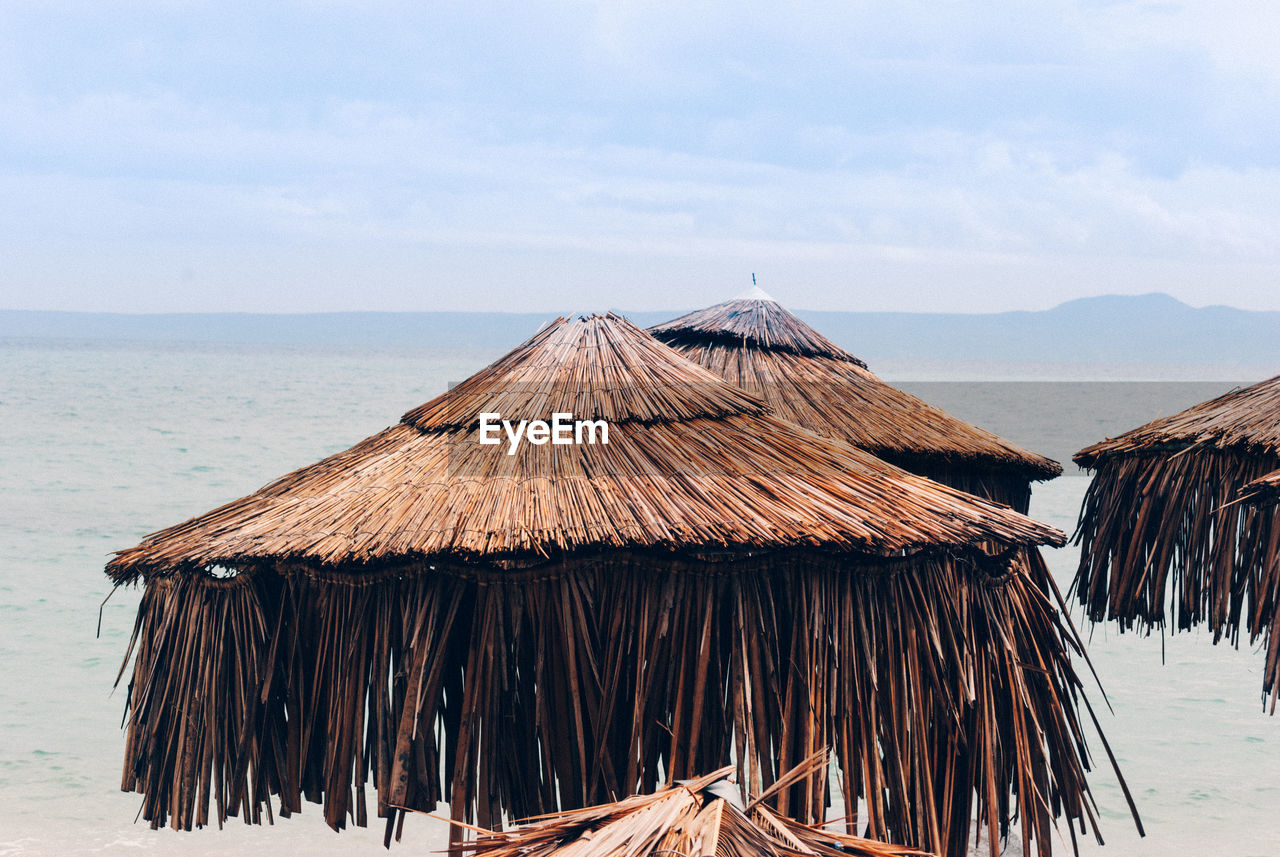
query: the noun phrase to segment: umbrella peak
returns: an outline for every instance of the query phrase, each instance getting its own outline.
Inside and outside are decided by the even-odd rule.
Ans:
[[[733,300],[752,300],[777,302],[772,296],[754,284],[751,288],[736,296]]]
[[[718,340],[768,351],[788,352],[806,356],[821,356],[866,367],[865,363],[824,336],[757,287],[743,295],[707,308],[689,313],[649,329],[658,338],[671,344],[695,340]]]
[[[585,420],[605,420],[611,423],[654,423],[767,412],[766,404],[692,362],[677,359],[669,349],[620,315],[608,313],[555,319],[525,343],[449,391],[404,415],[402,422],[425,431],[470,427],[478,422],[481,414],[500,414],[503,419],[549,421],[558,413]]]

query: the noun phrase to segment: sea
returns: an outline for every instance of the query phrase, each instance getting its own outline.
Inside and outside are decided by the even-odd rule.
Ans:
[[[124,687],[113,689],[140,597],[135,589],[112,590],[102,570],[114,550],[131,546],[147,533],[253,491],[275,477],[347,446],[397,421],[401,414],[482,367],[498,355],[485,351],[0,339],[0,855],[371,855],[382,851],[380,828],[332,833],[311,804],[298,816],[259,828],[238,822],[191,832],[154,831],[138,819],[139,797],[119,791]],[[1084,626],[1090,657],[1104,691],[1091,688],[1100,720],[1141,811],[1146,837],[1136,832],[1096,735],[1089,743],[1098,765],[1092,779],[1106,845],[1082,841],[1082,854],[1115,857],[1187,855],[1280,856],[1280,716],[1269,716],[1260,697],[1262,651],[1214,644],[1206,633],[1143,636]],[[1254,373],[1185,373],[1166,368],[1126,380],[1123,368],[1042,367],[1031,375],[1009,366],[899,365],[881,372],[887,379],[959,416],[1064,462],[1066,475],[1035,487],[1031,513],[1068,533],[1074,529],[1087,478],[1070,463],[1071,453],[1093,442],[1265,376]],[[443,847],[445,822],[424,816],[409,818],[398,851],[418,854]],[[1065,589],[1079,554],[1068,547],[1047,552],[1050,566]],[[1071,853],[1065,830],[1054,854]]]

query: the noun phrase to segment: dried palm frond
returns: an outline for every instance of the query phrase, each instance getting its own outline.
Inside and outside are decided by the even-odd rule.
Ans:
[[[724,857],[837,857],[844,854],[859,857],[925,857],[925,852],[803,824],[769,808],[759,798],[744,806],[737,797],[738,787],[729,781],[734,769],[729,767],[646,794],[632,796],[610,804],[589,807],[531,820],[505,832],[482,832],[476,840],[457,844],[458,851],[481,857],[657,857],[717,855]],[[788,776],[793,780],[812,777],[827,763],[823,752]]]
[[[1280,499],[1280,470],[1275,470],[1248,483],[1242,488],[1239,497],[1239,502],[1246,502],[1262,506],[1273,504]]]

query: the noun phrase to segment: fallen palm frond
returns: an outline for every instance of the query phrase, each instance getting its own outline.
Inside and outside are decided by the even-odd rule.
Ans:
[[[649,794],[631,796],[611,804],[594,806],[535,819],[503,832],[484,832],[474,841],[460,845],[460,849],[480,857],[670,857],[674,855],[722,855],[726,857],[799,857],[803,855],[874,857],[904,857],[924,852],[798,823],[755,800],[745,808],[736,798],[737,786],[729,781],[733,768],[724,768],[707,775],[691,779]],[[799,777],[812,777],[826,765],[825,753],[798,769]]]
[[[457,821],[493,826],[508,818],[594,803],[737,760],[743,782],[767,790],[792,765],[831,745],[851,804],[867,803],[867,829],[940,852],[962,854],[974,813],[999,835],[1017,816],[1037,848],[1048,848],[1055,817],[1093,827],[1069,652],[1075,644],[1024,567],[1030,545],[1062,543],[1062,534],[1017,513],[898,469],[858,450],[768,416],[765,406],[613,316],[555,323],[508,356],[373,438],[205,515],[154,534],[111,562],[116,581],[146,581],[139,619],[124,787],[140,790],[152,824],[202,825],[210,793],[216,795],[218,821],[237,811],[257,821],[277,795],[282,816],[318,801],[331,827],[368,823],[371,784],[390,840],[408,808],[428,810],[447,800]],[[477,416],[492,409],[514,419],[610,415],[610,444],[507,448],[477,443]],[[824,772],[778,791],[778,806],[807,821],[821,820],[833,796]],[[209,582],[213,565],[236,571],[235,583]],[[190,589],[206,600],[171,596]]]
[[[1264,696],[1279,689],[1280,668],[1274,634],[1280,603],[1280,509],[1266,502],[1276,483],[1270,475],[1280,464],[1280,377],[1245,387],[1082,450],[1074,460],[1095,472],[1082,507],[1076,538],[1083,552],[1072,590],[1092,621],[1115,620],[1122,630],[1173,626],[1177,631],[1205,625],[1216,643],[1225,639],[1238,646],[1242,630],[1251,644],[1270,637],[1263,686]]]
[[[1063,472],[1057,462],[1020,448],[987,431],[967,423],[877,378],[861,361],[829,341],[775,301],[737,298],[656,326],[650,332],[699,365],[765,401],[775,416],[867,451],[908,470],[1026,511],[1031,481],[1054,478]]]

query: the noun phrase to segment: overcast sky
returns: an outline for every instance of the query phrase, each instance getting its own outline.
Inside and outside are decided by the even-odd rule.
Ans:
[[[132,311],[559,310],[691,308],[746,290],[755,271],[763,288],[795,308],[966,311],[1036,309],[1095,294],[1165,291],[1188,303],[1280,310],[1280,4],[1267,2],[815,2],[403,2],[2,2],[0,24],[0,308]]]

